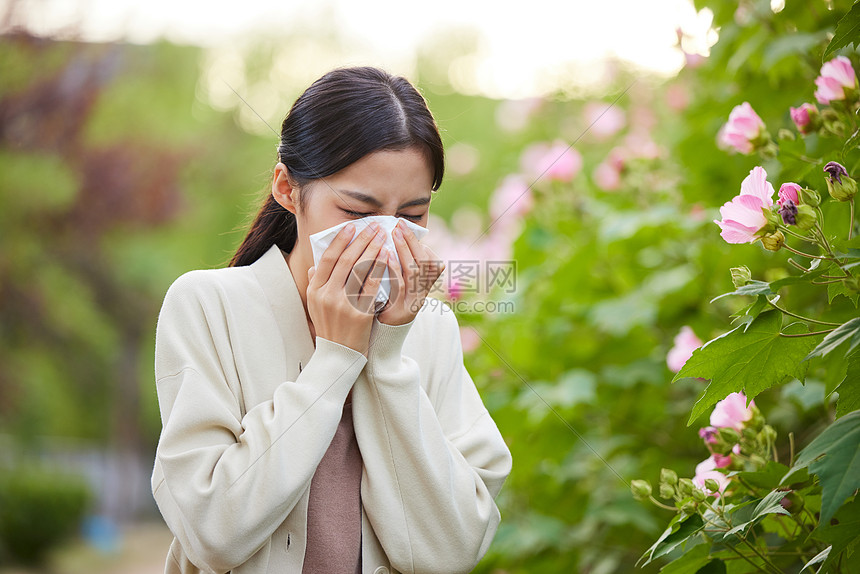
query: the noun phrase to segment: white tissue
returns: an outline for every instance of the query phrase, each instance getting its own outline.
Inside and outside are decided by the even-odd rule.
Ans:
[[[383,246],[400,262],[391,233],[401,219],[420,241],[429,231],[427,228],[405,219],[387,215],[380,216],[368,216],[363,218],[347,221],[313,234],[309,235],[315,266],[319,264],[320,259],[323,253],[333,240],[342,227],[352,222],[355,226],[352,240],[371,223],[375,221],[382,227],[386,234]],[[376,313],[388,302],[391,286],[391,281],[389,275],[388,267],[386,265],[374,303]]]

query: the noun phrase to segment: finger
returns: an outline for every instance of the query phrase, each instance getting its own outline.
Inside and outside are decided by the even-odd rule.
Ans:
[[[446,266],[445,262],[440,259],[430,247],[425,245],[424,247],[427,258],[419,263],[424,273],[423,281],[425,286],[429,290],[445,270]]]
[[[387,233],[384,229],[380,228],[377,233],[359,256],[358,260],[353,266],[351,273],[357,275],[361,283],[364,284],[374,264],[374,260],[378,258],[380,252],[384,247],[385,241],[387,237]]]
[[[416,280],[417,276],[417,266],[411,250],[405,238],[405,234],[401,230],[401,234],[399,238],[397,233],[393,234],[396,251],[399,259],[399,266],[398,271],[403,282],[408,292],[414,292],[419,286]]]
[[[375,222],[366,227],[344,251],[340,254],[337,262],[330,276],[335,285],[345,285],[348,279],[353,273],[355,267],[360,256],[373,244],[374,255],[384,242],[384,231]]]
[[[316,287],[320,286],[328,281],[341,253],[353,238],[355,230],[355,224],[350,222],[340,230],[321,256],[319,261],[316,266],[317,268],[314,274],[317,278]]]
[[[368,260],[369,270],[363,283],[358,288],[357,295],[354,296],[355,304],[359,310],[370,314],[374,309],[376,296],[379,290],[379,286],[386,267],[384,261],[387,256],[387,250],[383,247],[373,260]],[[348,281],[352,285],[357,285],[359,281],[358,275],[353,274]],[[363,267],[360,262],[357,266]]]

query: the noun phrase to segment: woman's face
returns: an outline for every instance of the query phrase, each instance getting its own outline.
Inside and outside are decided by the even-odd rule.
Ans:
[[[312,260],[308,236],[343,222],[373,215],[390,215],[403,218],[426,227],[430,204],[433,173],[429,162],[419,150],[411,148],[399,151],[379,151],[369,154],[338,172],[324,178],[312,182],[301,191],[291,187],[286,180],[286,168],[280,162],[276,167],[273,189],[273,195],[280,204],[296,215],[298,236],[297,248]],[[297,211],[296,198],[302,191],[306,193],[303,209]]]

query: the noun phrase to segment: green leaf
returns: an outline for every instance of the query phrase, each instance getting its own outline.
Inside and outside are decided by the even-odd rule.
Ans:
[[[849,357],[845,378],[836,389],[839,394],[836,410],[836,417],[839,418],[850,412],[860,409],[860,353],[855,353]]]
[[[818,554],[809,561],[800,571],[801,572],[805,571],[812,566],[824,563],[831,552],[832,546],[828,546],[827,548]]]
[[[825,50],[822,57],[822,62],[826,61],[833,52],[850,44],[854,44],[855,48],[858,46],[858,40],[860,40],[860,4],[854,4],[847,14],[838,22],[835,33],[833,38]]]
[[[653,560],[670,552],[686,541],[688,538],[702,530],[704,523],[700,515],[695,514],[683,520],[678,520],[679,514],[671,521],[669,526],[658,539],[645,553],[637,562],[637,567],[641,561],[647,557],[647,559],[641,566],[645,566]]]
[[[842,158],[849,152],[855,148],[860,144],[860,129],[857,129],[846,141],[842,149],[841,154]]]
[[[782,479],[789,470],[788,466],[769,460],[763,469],[756,471],[736,471],[727,473],[727,477],[737,476],[746,483],[758,488],[772,490],[779,486]]]
[[[801,451],[790,474],[798,468],[808,466],[810,472],[817,475],[822,487],[822,502],[820,524],[827,525],[839,506],[860,487],[860,411],[854,411],[840,418],[828,427],[805,448]]]
[[[844,343],[848,342],[849,346],[846,352],[846,355],[852,352],[860,343],[860,317],[856,317],[841,325],[831,332],[827,334],[823,340],[804,358],[804,361],[816,356],[825,356]]]
[[[837,296],[842,295],[851,300],[855,307],[857,307],[858,301],[858,294],[848,288],[843,281],[837,281],[837,282],[828,284],[827,288],[828,298],[828,303],[831,303]]]
[[[710,341],[695,351],[673,380],[689,377],[710,379],[710,383],[693,408],[688,426],[717,402],[733,392],[744,391],[749,400],[766,389],[783,381],[786,377],[795,373],[802,359],[815,343],[815,337],[784,337],[780,335],[782,312],[768,311],[761,313],[745,331],[740,327]],[[802,323],[793,323],[783,330],[788,334],[797,334],[808,332],[808,328]]]
[[[778,514],[791,515],[780,503],[787,493],[787,492],[779,490],[774,490],[760,500],[753,511],[751,518],[747,521],[737,525],[727,532],[726,535],[733,535],[745,531],[750,527],[756,524],[769,514]]]
[[[711,561],[709,549],[709,545],[705,544],[699,544],[688,550],[677,559],[664,566],[660,571],[661,574],[697,574],[700,568],[706,565]]]
[[[757,280],[750,280],[748,283],[738,288],[732,292],[725,293],[714,298],[709,302],[712,303],[727,296],[738,295],[771,295],[776,294],[772,291],[769,283]]]
[[[727,570],[726,563],[719,559],[714,559],[697,571],[696,574],[726,574]]]
[[[826,268],[818,268],[808,273],[804,273],[800,275],[791,275],[769,283],[757,280],[751,280],[734,291],[722,294],[716,297],[709,302],[712,303],[722,298],[735,295],[776,295],[781,288],[786,286],[810,282],[814,279],[825,273]]]
[[[841,553],[850,548],[860,540],[860,501],[856,497],[853,501],[841,507],[835,515],[838,524],[822,524],[812,532],[812,537],[831,545],[832,549],[823,567],[827,568],[832,563],[836,561]]]

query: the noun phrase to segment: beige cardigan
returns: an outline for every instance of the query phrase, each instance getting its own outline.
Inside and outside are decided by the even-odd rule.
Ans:
[[[395,326],[374,319],[368,356],[322,337],[311,339],[300,294],[281,250],[275,245],[250,266],[188,271],[177,279],[166,293],[156,329],[155,377],[163,427],[158,445],[152,478],[153,495],[174,537],[166,562],[165,573],[300,573],[304,557],[308,493],[312,477],[336,430],[347,394],[353,389],[354,426],[364,465],[361,482],[363,574],[469,572],[486,553],[501,518],[494,500],[511,470],[511,455],[464,366],[457,319],[449,306],[431,296],[411,324]]]

